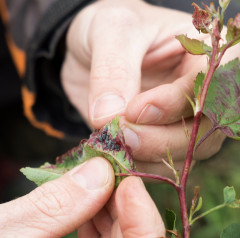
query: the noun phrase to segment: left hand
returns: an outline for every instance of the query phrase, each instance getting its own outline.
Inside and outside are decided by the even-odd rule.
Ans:
[[[118,187],[115,196],[108,202],[113,192],[115,176],[112,167],[109,162],[102,158],[93,158],[70,171],[58,179],[48,182],[37,188],[30,193],[22,197],[7,203],[0,205],[0,236],[6,238],[33,238],[55,238],[62,237],[78,229],[79,237],[109,237],[165,237],[165,229],[160,215],[154,203],[145,188],[140,178],[130,177],[125,179]],[[109,204],[104,208],[107,202]]]

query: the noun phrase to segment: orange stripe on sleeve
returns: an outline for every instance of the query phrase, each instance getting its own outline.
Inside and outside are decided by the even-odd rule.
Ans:
[[[0,13],[3,23],[5,24],[7,23],[9,19],[9,15],[6,5],[5,0],[0,0]]]
[[[64,133],[55,129],[49,124],[45,122],[40,122],[36,119],[34,114],[32,110],[32,107],[35,102],[35,94],[31,92],[24,86],[22,88],[22,93],[24,108],[24,113],[27,118],[28,118],[32,125],[36,127],[45,131],[46,133],[47,134],[58,138],[62,138],[64,137]]]

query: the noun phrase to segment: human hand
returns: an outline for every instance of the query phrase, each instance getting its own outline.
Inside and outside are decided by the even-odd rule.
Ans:
[[[89,161],[75,168],[58,179],[47,183],[37,188],[30,193],[22,197],[7,203],[0,205],[0,227],[1,237],[39,237],[43,238],[56,237],[61,237],[72,232],[77,229],[79,230],[79,237],[99,237],[99,233],[106,237],[116,237],[121,234],[125,237],[142,237],[146,234],[154,234],[154,237],[164,236],[165,229],[160,216],[153,202],[144,187],[140,179],[132,177],[123,181],[117,190],[115,197],[110,200],[112,205],[108,205],[109,215],[104,207],[111,195],[114,187],[114,173],[110,164],[105,160],[101,158],[94,158]],[[94,223],[89,222],[93,218]],[[112,225],[112,218],[115,222]],[[90,224],[95,224],[95,227]]]
[[[128,177],[123,180],[106,206],[90,221],[81,227],[78,232],[79,237],[99,237],[99,235],[102,237],[124,237],[128,238],[133,237],[142,237],[146,238],[159,237],[165,237],[165,228],[161,217],[154,203],[145,188],[143,183],[140,178],[134,177]]]
[[[184,93],[193,98],[193,81],[200,70],[204,69],[205,57],[199,57],[186,54],[174,36],[187,32],[189,37],[196,38],[201,37],[192,25],[192,18],[190,14],[159,7],[155,7],[138,0],[129,1],[125,0],[117,1],[104,0],[96,2],[79,13],[74,20],[68,32],[67,41],[68,49],[62,71],[62,83],[65,91],[73,105],[77,108],[87,123],[96,129],[102,126],[117,114],[125,115],[126,121],[122,120],[121,125],[124,130],[126,141],[132,148],[137,167],[146,172],[155,172],[162,173],[161,159],[166,157],[166,146],[168,146],[175,160],[176,168],[180,169],[186,153],[188,142],[182,129],[181,116],[185,117],[187,126],[191,131],[193,113],[190,105]],[[207,158],[219,150],[225,137],[216,131],[209,139],[207,143],[203,143],[195,155],[195,159]],[[204,118],[201,125],[207,130],[211,126],[209,120]],[[156,117],[146,120],[146,112]],[[150,109],[148,105],[154,105]]]

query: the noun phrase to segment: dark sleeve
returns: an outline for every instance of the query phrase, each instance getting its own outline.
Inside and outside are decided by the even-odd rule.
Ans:
[[[60,81],[60,73],[65,51],[65,35],[70,23],[76,14],[83,8],[95,1],[87,0],[56,0],[49,4],[43,6],[47,8],[40,15],[36,23],[34,21],[35,29],[30,29],[25,19],[21,26],[26,32],[24,40],[15,40],[18,45],[26,50],[26,63],[25,74],[23,79],[22,94],[25,114],[32,124],[37,127],[44,130],[48,134],[59,137],[64,137],[68,136],[73,137],[88,136],[89,130],[74,107],[70,104],[63,91]],[[17,33],[15,33],[15,39],[19,39]],[[33,8],[29,10],[35,12]],[[42,0],[32,2],[41,2]],[[12,29],[14,28],[14,24],[12,24]],[[15,29],[13,33],[18,29]]]
[[[7,27],[9,32],[15,43],[18,47],[22,49],[26,49],[27,45],[35,30],[40,20],[44,14],[51,5],[57,1],[55,0],[31,0],[33,1],[25,0],[5,0],[6,5],[9,17],[9,21],[7,23]]]

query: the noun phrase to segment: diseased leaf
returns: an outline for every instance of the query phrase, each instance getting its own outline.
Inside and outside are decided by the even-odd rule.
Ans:
[[[200,41],[195,39],[188,38],[187,36],[182,34],[183,35],[180,35],[176,36],[176,39],[178,39],[183,47],[187,52],[192,54],[194,55],[198,55],[209,54],[212,50],[212,48],[204,43],[204,41]]]
[[[197,30],[202,32],[203,33],[208,33],[208,28],[211,23],[212,17],[210,13],[205,10],[204,10],[197,5],[196,3],[192,3],[192,6],[193,4],[195,10],[194,11],[192,16],[193,18],[193,24]]]
[[[239,238],[240,230],[240,222],[238,223],[234,223],[230,225],[226,228],[225,228],[221,234],[220,238]]]
[[[214,128],[219,129],[226,135],[235,139],[240,139],[240,64],[239,59],[235,59],[224,66],[219,67],[214,74],[209,87],[203,111],[205,115],[209,117],[212,123]],[[195,83],[195,88],[197,87],[196,85],[201,85],[200,80]]]
[[[99,156],[106,158],[112,165],[116,175],[115,184],[116,186],[120,183],[123,178],[122,176],[118,176],[118,174],[123,173],[129,173],[129,171],[135,171],[136,169],[134,164],[132,158],[131,152],[129,147],[125,145],[124,137],[122,132],[119,126],[119,117],[115,117],[111,122],[101,129],[93,132],[88,140],[82,140],[78,146],[73,148],[64,154],[56,158],[56,164],[54,165],[46,163],[39,168],[29,168],[29,167],[21,169],[21,172],[30,180],[36,183],[38,186],[48,181],[55,179],[59,177],[73,168],[78,165],[94,157]]]

